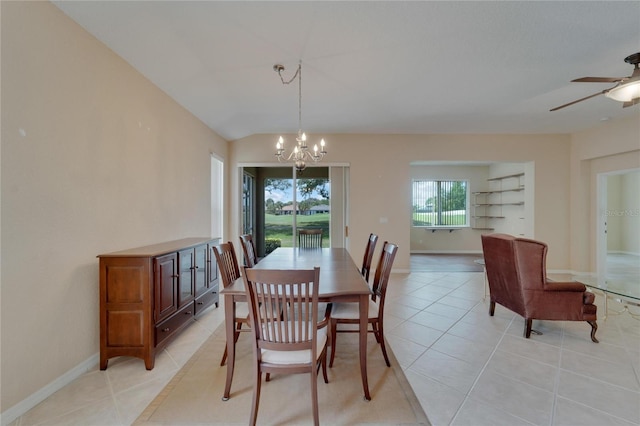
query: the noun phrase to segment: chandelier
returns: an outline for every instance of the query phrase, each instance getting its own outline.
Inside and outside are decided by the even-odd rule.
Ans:
[[[299,172],[303,171],[306,167],[308,161],[317,162],[321,160],[327,152],[325,149],[325,140],[321,139],[319,149],[317,144],[314,143],[313,150],[310,150],[307,144],[307,139],[306,135],[302,130],[302,92],[301,88],[302,84],[301,80],[302,68],[300,61],[296,72],[291,79],[286,82],[281,73],[286,69],[283,65],[277,64],[272,67],[278,74],[283,84],[290,84],[297,76],[299,85],[299,94],[298,101],[299,113],[298,120],[299,128],[296,140],[296,144],[291,152],[287,155],[285,152],[285,143],[284,138],[280,136],[276,145],[276,151],[275,155],[279,162],[288,161],[293,162],[296,169]]]

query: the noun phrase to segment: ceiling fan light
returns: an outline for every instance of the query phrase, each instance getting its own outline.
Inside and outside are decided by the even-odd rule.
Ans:
[[[640,98],[640,79],[635,81],[620,85],[608,91],[605,95],[610,98],[617,101],[624,102],[629,102],[637,98]]]

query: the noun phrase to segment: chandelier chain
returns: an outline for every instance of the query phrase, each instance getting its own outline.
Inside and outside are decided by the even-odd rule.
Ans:
[[[299,89],[299,100],[298,104],[299,108],[299,132],[301,132],[302,126],[301,112],[302,110],[302,78],[301,63],[300,61],[298,67],[294,75],[289,80],[285,80],[282,74],[284,67],[277,67],[278,76],[279,75],[283,85],[287,85],[291,83],[298,77]]]
[[[310,152],[306,142],[306,136],[302,129],[302,61],[300,61],[297,70],[289,80],[285,80],[281,73],[285,70],[284,65],[276,64],[273,68],[278,74],[283,85],[288,85],[298,78],[299,87],[298,106],[298,121],[299,127],[298,134],[294,148],[288,156],[285,153],[284,140],[281,135],[276,145],[276,156],[279,161],[293,161],[297,171],[302,172],[306,167],[306,160],[317,162],[321,160],[326,153],[324,138],[320,142],[320,149],[316,144]]]

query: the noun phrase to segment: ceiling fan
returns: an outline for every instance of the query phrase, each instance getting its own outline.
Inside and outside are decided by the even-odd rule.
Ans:
[[[627,63],[634,65],[634,69],[632,75],[628,77],[585,77],[572,80],[572,82],[618,83],[610,88],[552,109],[549,111],[555,111],[602,94],[612,99],[623,102],[623,107],[628,107],[640,103],[640,52],[628,56],[623,60]]]

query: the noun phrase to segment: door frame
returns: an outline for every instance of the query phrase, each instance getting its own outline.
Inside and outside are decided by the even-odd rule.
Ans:
[[[330,230],[331,236],[330,240],[332,247],[344,247],[348,249],[348,238],[347,238],[349,203],[349,163],[336,163],[324,162],[318,165],[309,167],[324,167],[329,168],[329,177],[330,181],[334,178],[333,173],[337,170],[342,170],[344,178],[340,196],[341,208],[337,209],[331,208]],[[237,235],[235,236],[236,240],[242,232],[242,206],[243,176],[245,168],[277,168],[288,167],[288,164],[278,163],[258,163],[244,162],[237,164],[236,175],[236,186],[235,191],[236,197],[235,206],[237,214],[232,214],[238,222],[234,224],[232,222],[232,228],[236,230]],[[341,214],[340,220],[334,220],[334,214]],[[292,178],[295,178],[294,168],[292,167]],[[340,228],[334,228],[334,223],[339,224]],[[332,199],[335,190],[332,187]],[[253,208],[257,208],[257,201]],[[293,232],[295,233],[295,220]],[[295,191],[293,195],[295,200]],[[254,235],[256,231],[254,228]]]

